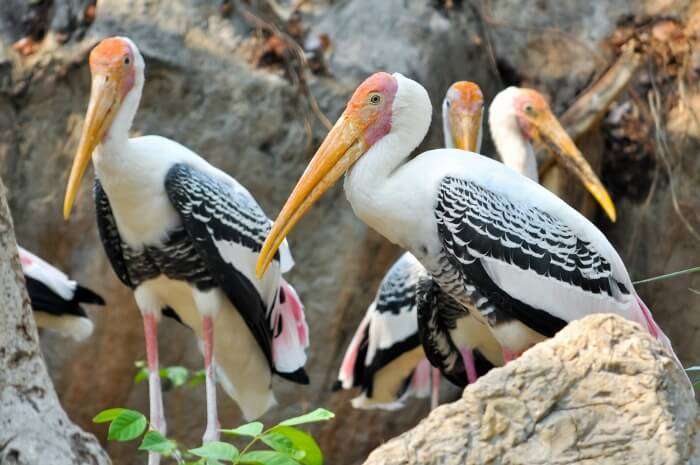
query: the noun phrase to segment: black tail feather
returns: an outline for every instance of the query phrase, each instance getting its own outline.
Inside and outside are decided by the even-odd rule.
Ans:
[[[93,291],[85,287],[78,285],[75,291],[73,298],[74,301],[80,303],[91,304],[103,306],[105,305],[104,299],[99,295]]]
[[[308,375],[303,367],[302,367],[293,372],[283,373],[276,370],[276,374],[283,378],[298,384],[306,385],[310,384],[310,380]]]

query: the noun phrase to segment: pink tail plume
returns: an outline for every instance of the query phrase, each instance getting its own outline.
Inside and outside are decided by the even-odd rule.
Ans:
[[[681,369],[686,377],[690,386],[691,391],[694,396],[694,390],[692,382],[689,377],[677,355],[675,354],[670,340],[661,329],[655,321],[649,309],[638,295],[634,294],[639,305],[641,311],[647,324],[647,328],[651,335],[664,344],[677,364]]]
[[[360,348],[364,340],[365,332],[370,320],[370,314],[368,312],[363,319],[357,329],[347,349],[342,362],[338,378],[344,389],[349,389],[353,387],[354,381],[355,366],[358,361],[358,356]],[[364,363],[364,360],[360,360],[359,363]]]
[[[273,359],[277,370],[284,373],[291,373],[304,366],[307,357],[306,350],[309,346],[309,332],[304,313],[303,306],[294,288],[282,278],[277,301],[273,309],[271,317],[273,328],[273,339],[272,343]]]

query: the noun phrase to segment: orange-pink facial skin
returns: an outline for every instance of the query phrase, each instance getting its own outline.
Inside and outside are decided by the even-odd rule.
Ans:
[[[103,40],[91,51],[89,59],[90,68],[93,75],[100,74],[105,75],[107,79],[115,79],[120,83],[119,96],[122,101],[128,93],[133,88],[135,81],[134,54],[127,41],[117,37],[114,37]]]
[[[450,103],[450,108],[464,114],[473,114],[481,110],[483,107],[484,100],[482,92],[478,85],[468,81],[460,81],[453,84],[448,91],[447,96],[448,100]]]
[[[398,81],[391,75],[384,72],[378,72],[366,79],[356,90],[346,106],[345,116],[350,119],[356,127],[360,130],[365,147],[369,147],[384,136],[391,130],[392,118],[392,107],[398,88]],[[379,101],[375,103],[376,96],[379,96]]]
[[[514,102],[518,123],[523,135],[532,141],[537,137],[536,130],[531,121],[539,116],[550,112],[549,105],[540,93],[531,89],[520,89],[519,94]]]

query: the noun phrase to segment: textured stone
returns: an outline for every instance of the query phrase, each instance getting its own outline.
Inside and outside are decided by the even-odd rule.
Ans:
[[[0,465],[33,465],[41,463],[49,463],[57,465],[79,465],[83,464],[106,465],[111,462],[94,436],[83,431],[71,422],[59,402],[39,347],[38,336],[18,257],[13,225],[6,199],[6,188],[0,179]]]
[[[416,427],[380,447],[370,455],[364,465],[388,465],[571,464],[700,464],[700,418],[697,405],[683,373],[662,346],[636,324],[612,315],[593,315],[569,325],[553,339],[540,344],[506,366],[492,371],[465,390],[462,399],[438,408]]]

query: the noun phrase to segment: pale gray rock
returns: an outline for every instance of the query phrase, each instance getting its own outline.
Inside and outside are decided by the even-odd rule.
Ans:
[[[398,465],[607,464],[700,464],[700,437],[698,407],[684,374],[662,346],[638,325],[616,316],[598,314],[572,323],[554,338],[536,346],[505,367],[493,370],[465,390],[462,399],[438,408],[416,427],[381,446],[370,455],[364,465]]]

